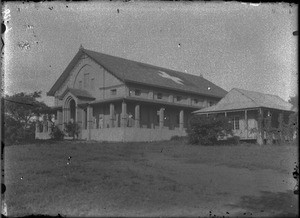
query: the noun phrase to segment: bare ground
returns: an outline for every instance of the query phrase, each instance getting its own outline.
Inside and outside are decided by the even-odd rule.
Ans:
[[[9,216],[23,216],[31,214],[41,214],[71,216],[140,216],[198,216],[205,217],[212,216],[227,217],[298,216],[298,196],[293,194],[293,190],[296,183],[292,175],[293,170],[298,159],[298,147],[290,145],[282,146],[262,146],[252,145],[230,146],[192,146],[179,142],[139,143],[97,143],[75,142],[61,142],[59,143],[49,143],[12,146],[5,148],[5,182],[7,189],[5,196]],[[71,163],[67,165],[68,156],[72,156]]]

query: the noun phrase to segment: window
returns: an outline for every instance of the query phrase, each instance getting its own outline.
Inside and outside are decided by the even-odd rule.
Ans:
[[[197,104],[198,104],[198,99],[193,99],[194,103]]]
[[[136,96],[140,96],[141,94],[141,90],[137,89],[135,89],[135,94]]]
[[[79,81],[79,89],[82,89],[82,81]]]
[[[89,81],[89,74],[87,73],[88,74],[84,74],[84,88],[86,88],[90,85],[88,83]]]
[[[90,83],[91,90],[94,90],[94,83],[95,79],[93,77],[91,80],[91,85]]]
[[[157,99],[162,99],[162,93],[157,93]]]
[[[232,125],[232,129],[234,130],[238,130],[239,128],[239,116],[234,116],[232,119],[231,123]]]
[[[111,94],[112,95],[116,95],[117,91],[116,89],[112,89],[110,90]]]
[[[176,101],[181,101],[182,97],[180,96],[176,96]]]

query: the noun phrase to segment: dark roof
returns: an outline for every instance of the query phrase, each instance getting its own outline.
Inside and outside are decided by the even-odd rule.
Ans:
[[[64,92],[59,98],[62,99],[65,95],[68,91],[69,92],[75,96],[80,99],[88,99],[93,100],[96,98],[92,96],[88,91],[79,89],[67,88]]]
[[[285,111],[295,111],[293,105],[285,101],[276,95],[264,94],[264,93],[234,88],[228,92],[228,94],[215,105],[193,112],[197,114],[224,111],[228,111],[241,109],[258,108],[267,108],[280,110]]]
[[[96,52],[81,48],[68,66],[47,94],[53,96],[56,91],[68,76],[70,72],[80,58],[82,54],[86,54],[97,63],[123,82],[129,82],[147,85],[180,91],[188,92],[210,96],[220,98],[224,97],[228,92],[202,77],[159,67],[122,58]]]

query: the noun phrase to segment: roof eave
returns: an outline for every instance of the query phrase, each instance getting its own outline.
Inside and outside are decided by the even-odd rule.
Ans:
[[[62,85],[65,80],[69,75],[70,72],[76,64],[83,53],[83,49],[79,49],[79,50],[75,56],[71,61],[69,64],[60,76],[56,81],[49,91],[47,93],[48,96],[54,96],[56,91],[57,91],[60,86],[61,85]]]

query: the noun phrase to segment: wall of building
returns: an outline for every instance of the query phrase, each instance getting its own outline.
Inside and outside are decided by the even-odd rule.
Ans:
[[[185,131],[177,129],[173,130],[165,129],[158,129],[138,128],[113,128],[109,129],[94,129],[90,130],[91,141],[92,140],[100,141],[121,142],[140,142],[170,140],[172,136],[185,136],[187,135]],[[82,133],[82,139],[88,139],[88,130],[83,130]]]
[[[186,93],[182,92],[167,90],[159,88],[145,86],[133,84],[129,84],[128,87],[129,92],[128,93],[129,96],[137,98],[154,100],[163,102],[167,102],[179,104],[197,106],[200,108],[207,107],[217,103],[220,100],[217,98],[211,97],[193,94]],[[161,99],[158,98],[159,92],[161,95]],[[139,92],[139,95],[135,94]]]
[[[234,129],[233,131],[234,135],[238,136],[242,139],[256,139],[257,133],[257,118],[258,112],[254,110],[250,110],[248,111],[247,112],[247,122],[246,124],[245,116],[245,112],[243,111],[231,112],[227,112],[227,116],[230,120],[231,119],[234,117],[239,117],[239,129]]]
[[[57,91],[55,94],[56,98],[55,99],[55,105],[58,106],[62,105],[62,101],[57,98],[67,89],[67,87],[87,90],[91,94],[98,100],[118,97],[120,96],[124,96],[125,90],[125,86],[122,81],[121,81],[115,77],[101,66],[92,60],[92,59],[85,55],[82,56],[82,57],[71,71],[69,76],[61,87]],[[116,90],[115,94],[110,90]]]

